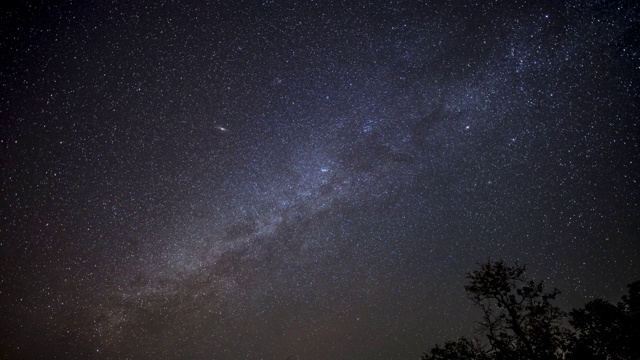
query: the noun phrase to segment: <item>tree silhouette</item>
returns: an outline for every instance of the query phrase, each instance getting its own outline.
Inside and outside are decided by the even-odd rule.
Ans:
[[[573,350],[569,359],[601,360],[614,359],[640,359],[640,280],[628,285],[629,294],[622,297],[622,301],[615,305],[601,299],[593,300],[586,304],[584,308],[574,309],[570,314],[570,322],[576,331],[573,340]]]
[[[488,261],[467,276],[470,283],[464,287],[470,298],[483,314],[478,330],[487,339],[465,338],[446,342],[443,347],[437,345],[422,356],[422,360],[554,360],[558,359],[573,360],[640,360],[640,281],[630,284],[629,291],[616,306],[602,300],[593,300],[580,309],[574,309],[570,314],[569,322],[573,329],[562,326],[566,314],[552,303],[560,293],[557,289],[545,291],[543,283],[525,278],[526,267],[518,264],[511,266],[502,261]]]
[[[478,340],[474,339],[473,340],[463,337],[455,341],[447,341],[443,348],[438,345],[430,351],[430,355],[425,353],[422,357],[422,360],[444,360],[448,359],[463,360],[488,360],[492,358],[486,353],[486,347],[480,344]]]
[[[556,289],[550,292],[545,292],[543,283],[524,278],[526,267],[521,265],[509,266],[502,261],[483,263],[480,269],[469,274],[470,285],[464,286],[472,300],[483,311],[483,319],[480,326],[486,333],[490,347],[488,352],[495,355],[495,359],[557,359],[562,349],[566,348],[567,334],[560,325],[564,314],[559,308],[550,303],[561,293]]]
[[[488,261],[467,276],[470,283],[464,287],[474,304],[482,310],[483,316],[478,329],[487,337],[485,342],[463,338],[456,341],[445,343],[444,349],[437,346],[428,354],[423,355],[423,360],[448,359],[510,359],[537,360],[560,359],[568,346],[569,334],[561,325],[564,314],[560,309],[551,303],[560,292],[556,289],[550,292],[545,292],[543,283],[524,278],[526,267],[521,265],[510,266],[502,261]]]

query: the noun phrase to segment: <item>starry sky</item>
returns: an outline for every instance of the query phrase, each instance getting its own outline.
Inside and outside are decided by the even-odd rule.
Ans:
[[[0,19],[0,350],[5,358],[188,359],[416,359],[437,342],[469,334],[478,315],[464,293],[465,274],[490,258],[528,264],[528,274],[564,291],[558,303],[567,311],[594,298],[618,299],[640,272],[640,25],[640,5],[634,1],[250,1],[104,1],[28,1],[2,7]]]

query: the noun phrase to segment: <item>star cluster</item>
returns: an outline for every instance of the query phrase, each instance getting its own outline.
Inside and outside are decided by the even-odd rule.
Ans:
[[[617,299],[640,272],[640,139],[638,86],[640,79],[640,7],[632,1],[566,1],[550,2],[522,1],[449,1],[295,2],[287,1],[175,2],[171,1],[29,2],[2,10],[0,48],[0,351],[9,358],[318,359],[412,359],[440,341],[466,334],[477,317],[464,293],[465,274],[487,258],[527,263],[531,275],[563,290],[562,304],[567,310],[595,297]]]

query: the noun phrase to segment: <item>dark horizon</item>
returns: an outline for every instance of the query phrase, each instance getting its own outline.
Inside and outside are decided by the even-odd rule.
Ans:
[[[0,353],[9,357],[215,359],[416,359],[435,344],[468,334],[478,316],[464,293],[465,274],[489,258],[528,264],[528,275],[562,291],[557,304],[567,311],[597,297],[616,302],[640,273],[640,131],[639,127],[640,5],[632,1],[509,1],[482,2],[454,1],[293,2],[287,1],[173,2],[167,1],[29,2],[0,7]]]

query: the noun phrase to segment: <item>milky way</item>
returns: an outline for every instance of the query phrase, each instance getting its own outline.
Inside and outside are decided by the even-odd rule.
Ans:
[[[96,4],[62,2],[24,5],[2,11],[0,84],[1,159],[0,276],[0,350],[5,358],[190,359],[415,359],[437,342],[468,334],[478,317],[464,293],[465,274],[488,258],[528,264],[529,274],[563,290],[560,304],[566,311],[593,298],[617,299],[640,272],[640,141],[638,89],[640,78],[640,7],[634,1],[492,2],[442,1],[337,2],[223,2],[218,4],[102,1]]]

